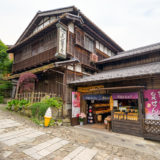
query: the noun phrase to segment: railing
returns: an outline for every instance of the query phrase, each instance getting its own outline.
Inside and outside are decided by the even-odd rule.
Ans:
[[[55,97],[57,95],[53,93],[38,92],[27,92],[25,93],[21,93],[17,94],[17,98],[16,99],[20,100],[24,99],[27,100],[32,103],[36,102],[40,102],[45,96],[47,96],[51,98],[51,97]]]
[[[13,64],[12,71],[13,73],[21,70],[25,70],[25,69],[33,67],[44,63],[49,61],[53,60],[56,52],[56,48],[51,48],[53,49],[48,50],[37,55],[24,60],[17,63]]]

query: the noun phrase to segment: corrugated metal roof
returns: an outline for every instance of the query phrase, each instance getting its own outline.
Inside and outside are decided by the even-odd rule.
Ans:
[[[74,81],[73,81],[68,84],[82,84],[82,83],[99,81],[110,80],[123,78],[132,77],[142,76],[156,74],[160,74],[160,62],[155,62],[157,63],[151,63],[145,64],[134,66],[117,69],[115,69],[108,71],[104,71],[100,73],[95,74],[95,75],[90,76]]]
[[[113,62],[118,60],[125,59],[141,55],[150,53],[151,52],[158,50],[160,50],[160,43],[156,43],[156,44],[149,45],[142,47],[131,50],[126,51],[122,52],[119,52],[119,54],[115,56],[113,56],[109,58],[107,58],[103,60],[97,62],[97,64],[103,64],[109,62]]]

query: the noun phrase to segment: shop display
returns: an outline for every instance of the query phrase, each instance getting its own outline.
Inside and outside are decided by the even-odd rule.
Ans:
[[[135,92],[131,93],[114,93],[113,96],[115,102],[115,98],[117,102],[115,103],[118,103],[118,107],[117,104],[114,108],[114,116],[113,114],[114,119],[121,120],[132,120],[137,121],[139,116],[138,111],[138,93]]]
[[[92,124],[93,122],[93,108],[90,104],[88,107],[88,119],[87,120],[89,124]]]

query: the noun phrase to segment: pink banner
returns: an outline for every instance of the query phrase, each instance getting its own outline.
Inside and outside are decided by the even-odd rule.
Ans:
[[[80,92],[72,92],[72,118],[78,117],[76,116],[80,114]]]
[[[138,93],[136,92],[133,92],[129,93],[113,93],[112,95],[113,99],[116,99],[114,100],[119,99],[138,99]]]
[[[150,90],[146,90],[144,91],[145,107],[145,118],[147,119],[160,120],[160,89],[148,89]]]

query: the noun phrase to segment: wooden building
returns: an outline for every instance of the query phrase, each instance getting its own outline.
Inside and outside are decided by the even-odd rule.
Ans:
[[[96,63],[98,68],[100,69],[100,73],[74,81],[69,84],[73,91],[80,92],[81,98],[80,106],[81,112],[85,112],[88,116],[93,110],[93,121],[89,121],[91,117],[87,118],[86,124],[91,122],[95,124],[99,115],[105,118],[104,116],[111,115],[112,119],[112,131],[115,132],[130,134],[152,139],[156,140],[160,140],[160,43],[155,44],[139,48],[132,50],[121,52],[117,55],[104,60],[102,60]],[[72,118],[72,125],[77,124],[76,118]],[[113,109],[109,101],[113,99]],[[103,94],[103,101],[100,101],[102,96]]]
[[[12,75],[7,79],[11,79],[15,82],[19,77],[21,73],[28,72],[35,73],[38,77],[38,81],[35,85],[35,92],[43,92],[54,93],[58,96],[62,97],[64,101],[64,109],[63,111],[64,115],[68,114],[68,110],[71,110],[71,89],[68,88],[66,84],[73,80],[75,80],[95,73],[99,70],[94,63],[105,58],[110,57],[117,54],[119,52],[124,50],[120,47],[108,36],[90,20],[79,10],[75,6],[69,7],[46,11],[38,11],[37,13],[20,37],[14,46],[7,51],[10,53],[14,53],[14,62],[12,70]]]

